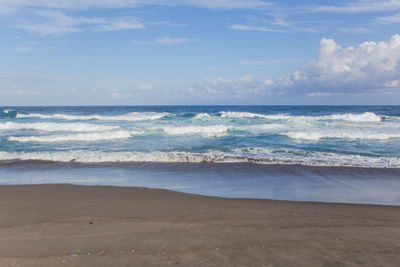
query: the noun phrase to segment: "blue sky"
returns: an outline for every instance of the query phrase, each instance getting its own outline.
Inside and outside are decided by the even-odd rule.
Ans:
[[[190,104],[400,104],[400,4],[398,0],[318,1],[206,0],[30,0],[0,0],[0,105],[129,105]]]

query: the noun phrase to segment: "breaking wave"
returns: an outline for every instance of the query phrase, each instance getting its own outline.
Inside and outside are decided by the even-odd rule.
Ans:
[[[206,126],[177,126],[175,127],[171,126],[167,126],[162,128],[165,133],[172,135],[189,135],[198,134],[204,137],[218,137],[222,136],[227,135],[228,131],[231,127],[230,127],[223,125],[210,125]]]
[[[208,120],[211,116],[207,113],[200,113],[196,115],[191,119],[194,120],[198,120],[203,121]]]
[[[394,133],[376,133],[357,131],[347,131],[329,130],[331,131],[319,132],[318,131],[312,132],[292,132],[282,133],[282,135],[285,135],[293,139],[314,140],[318,140],[326,138],[343,139],[360,139],[369,140],[367,139],[376,140],[384,140],[394,138],[400,138],[400,132]]]
[[[175,152],[107,152],[84,151],[48,152],[0,152],[0,161],[42,161],[65,162],[100,163],[107,162],[111,163],[124,162],[150,162],[173,163],[241,163],[266,164],[295,164],[309,166],[335,166],[358,167],[393,168],[400,168],[400,159],[395,157],[371,157],[356,155],[340,155],[332,153],[313,152],[282,150],[274,150],[259,148],[250,148],[248,149],[240,149],[241,153],[225,153],[221,152],[199,153]]]
[[[371,112],[364,112],[366,113],[358,114],[336,114],[324,116],[323,116],[318,117],[322,119],[333,120],[341,120],[355,122],[379,122],[382,120],[381,117]]]
[[[356,122],[381,122],[381,117],[371,112],[367,112],[360,114],[337,114],[322,116],[299,116],[280,114],[272,115],[268,115],[246,112],[220,112],[221,117],[230,118],[256,118],[272,120],[299,120],[297,119],[304,120],[338,120]]]
[[[118,126],[100,125],[95,124],[79,123],[49,123],[45,122],[35,123],[22,123],[6,122],[4,123],[0,123],[0,130],[22,130],[26,129],[26,130],[49,131],[62,131],[81,132],[104,131],[108,131],[113,130],[119,128]]]
[[[89,142],[105,140],[123,139],[131,137],[133,135],[141,134],[144,132],[133,131],[127,132],[129,131],[111,131],[113,132],[90,133],[81,133],[77,134],[59,135],[37,136],[26,136],[18,137],[12,136],[8,137],[8,141],[27,142],[50,142],[48,143],[59,142],[80,141]]]
[[[74,120],[93,120],[116,121],[138,121],[155,120],[160,119],[166,116],[170,115],[170,113],[145,112],[132,112],[125,114],[112,116],[92,115],[77,115],[59,114],[55,114],[51,115],[31,113],[32,114],[17,114],[17,118],[34,118],[51,119]]]
[[[19,111],[0,109],[0,155],[5,160],[29,160],[95,162],[241,162],[263,164],[295,164],[321,166],[400,167],[399,159],[400,133],[400,107],[260,107],[211,106],[197,107],[169,107],[98,107],[94,108],[84,107],[19,108]]]
[[[4,111],[0,111],[0,119],[4,119],[15,118],[17,115],[17,111],[9,110],[2,110]]]

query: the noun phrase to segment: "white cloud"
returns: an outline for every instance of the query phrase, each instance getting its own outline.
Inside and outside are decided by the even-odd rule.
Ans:
[[[236,79],[230,79],[221,77],[214,79],[205,79],[197,82],[193,84],[189,87],[189,92],[197,96],[201,97],[210,95],[226,97],[233,97],[254,96],[270,93],[270,86],[273,82],[269,79],[264,79],[256,78],[250,75],[246,75]]]
[[[36,73],[18,73],[0,72],[0,101],[5,105],[13,103],[22,103],[18,101],[27,101],[27,103],[32,100],[31,96],[38,100],[49,99],[63,90],[68,83],[79,80],[77,77],[68,77]],[[54,90],[55,87],[59,90]],[[29,95],[29,98],[25,97]]]
[[[69,16],[58,10],[38,10],[32,13],[37,16],[43,21],[39,23],[28,23],[16,25],[17,28],[23,29],[33,33],[36,33],[42,35],[47,35],[69,33],[83,31],[89,26],[89,30],[107,31],[111,31],[133,29],[142,29],[146,27],[134,18],[97,18],[75,17]]]
[[[400,35],[395,35],[387,42],[364,42],[356,47],[351,46],[347,47],[343,47],[339,45],[332,39],[322,39],[320,43],[319,54],[318,59],[310,64],[309,69],[286,78],[276,81],[274,86],[279,87],[286,87],[289,91],[291,87],[300,90],[311,92],[317,91],[323,93],[349,93],[353,94],[364,93],[373,93],[393,91],[400,92],[400,87],[397,81],[400,76]]]
[[[0,15],[10,15],[14,13],[15,13],[15,9],[6,5],[5,5],[0,2]]]
[[[246,9],[263,8],[272,5],[268,2],[260,0],[182,0],[180,1],[162,1],[165,2],[176,2],[176,5],[190,5],[199,7],[215,9],[216,8],[233,8]]]
[[[23,25],[17,25],[16,27],[30,32],[35,33],[42,35],[60,34],[65,33],[66,33],[78,32],[82,30],[76,27],[69,27],[60,25],[42,24],[35,24],[33,25],[25,24]]]
[[[129,18],[125,18],[127,19],[119,19],[107,22],[102,25],[98,28],[98,30],[103,31],[112,31],[123,30],[140,29],[144,29],[145,27],[144,25],[139,22],[135,19]]]
[[[320,32],[324,29],[317,25],[322,23],[311,21],[304,21],[298,20],[294,21],[287,18],[289,14],[281,14],[278,9],[269,13],[265,13],[261,16],[248,16],[244,19],[248,22],[244,24],[237,24],[229,26],[228,28],[235,30],[260,31],[267,32],[282,32],[286,33],[295,32],[306,32],[311,33]],[[310,23],[313,26],[309,26]]]
[[[400,59],[400,35],[394,35],[389,42],[366,42],[362,43],[357,47],[351,47],[344,48],[336,43],[333,39],[322,39],[320,45],[320,52],[319,57],[315,65],[320,73],[320,78],[324,80],[335,79],[338,77],[342,78],[346,81],[360,81],[373,78],[375,79],[389,75],[398,74]]]
[[[30,51],[34,50],[34,47],[30,46],[18,46],[14,49],[18,52],[21,53],[31,52]]]
[[[332,39],[321,39],[318,58],[310,64],[306,70],[297,70],[290,75],[274,80],[256,78],[248,75],[238,79],[226,79],[222,78],[201,80],[190,87],[190,92],[199,96],[211,95],[240,96],[249,96],[271,94],[280,95],[284,94],[292,96],[298,94],[313,97],[377,94],[389,94],[400,93],[400,35],[395,35],[387,42],[364,42],[357,46],[342,47]],[[255,64],[260,64],[264,61],[256,61]]]
[[[198,39],[193,39],[180,37],[178,38],[174,38],[169,36],[165,36],[156,39],[152,41],[134,40],[133,39],[133,43],[141,45],[162,45],[169,46],[181,44],[191,42],[196,42],[200,40]]]
[[[130,8],[140,6],[153,5],[176,6],[192,6],[201,8],[218,9],[253,9],[264,8],[270,6],[270,3],[262,0],[37,0],[33,1],[29,0],[0,0],[0,13],[9,14],[19,8],[27,7],[40,8],[76,9],[82,10],[92,8]]]
[[[392,11],[400,8],[400,0],[360,0],[355,2],[350,2],[350,0],[347,4],[340,6],[323,6],[315,7],[312,11],[334,12],[343,13],[356,13],[367,12],[388,11]]]
[[[168,36],[166,36],[155,40],[153,43],[157,44],[166,45],[174,45],[189,42],[191,41],[191,39],[185,38],[172,38]]]
[[[149,91],[153,90],[153,86],[150,84],[140,84],[138,87],[139,90],[145,91]]]
[[[176,28],[184,27],[188,26],[188,24],[176,23],[174,23],[170,21],[158,21],[151,23],[152,26],[156,26],[169,27],[178,27]]]
[[[400,23],[400,11],[399,13],[389,16],[378,17],[376,20],[376,21],[387,24],[391,24]]]
[[[335,95],[336,94],[325,92],[310,92],[312,93],[308,93],[307,96],[312,97],[330,97]]]
[[[373,32],[373,30],[368,28],[362,27],[351,27],[349,28],[342,28],[341,30],[342,32],[351,33],[361,33],[361,34],[365,33],[369,33]]]
[[[89,18],[81,17],[77,18],[71,17],[58,10],[38,10],[33,13],[39,16],[47,19],[53,23],[59,25],[66,25],[73,26],[81,24],[99,24],[104,23],[104,19],[94,18]]]
[[[270,32],[285,32],[283,31],[266,27],[251,26],[245,25],[232,25],[228,27],[229,29],[238,30],[253,31]]]
[[[262,65],[279,64],[288,63],[305,61],[305,59],[293,58],[282,58],[280,59],[276,59],[258,60],[242,60],[237,62],[238,64],[249,65]]]

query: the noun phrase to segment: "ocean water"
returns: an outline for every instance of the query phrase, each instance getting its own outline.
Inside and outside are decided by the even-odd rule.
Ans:
[[[328,175],[349,181],[355,177],[354,171],[330,171],[334,168],[358,168],[357,179],[362,182],[364,176],[378,169],[380,182],[385,180],[385,188],[379,188],[379,183],[375,184],[376,194],[374,203],[396,204],[396,191],[388,201],[377,201],[394,190],[399,190],[400,150],[400,106],[106,106],[102,107],[0,107],[0,184],[58,182],[68,182],[82,184],[132,185],[165,188],[197,193],[233,197],[271,198],[271,194],[248,189],[242,190],[247,186],[235,184],[229,177],[246,182],[246,178],[253,176],[264,178],[252,183],[252,187],[271,183],[271,169],[294,166],[303,170],[293,176],[306,178],[322,168],[329,169]],[[152,184],[146,183],[173,164],[175,172],[164,172],[163,184],[154,180]],[[184,171],[189,166],[199,174],[191,180],[183,177],[193,176]],[[96,174],[96,178],[77,181],[71,176],[72,172],[76,178]],[[208,177],[223,181],[218,187],[212,187]],[[272,197],[278,199],[300,199],[283,194]],[[172,177],[180,177],[185,181],[184,185],[174,183]],[[326,201],[341,202],[344,198],[333,198]],[[235,176],[224,169],[236,168]],[[321,198],[305,197],[300,200],[321,200]],[[138,176],[143,178],[140,184],[133,181]],[[367,199],[354,202],[371,203]],[[278,182],[285,187],[285,178]],[[215,169],[212,174],[204,169]],[[374,179],[370,177],[363,182],[369,182]],[[203,176],[204,183],[197,182]],[[191,181],[198,187],[190,187]],[[44,181],[38,177],[49,177]],[[290,180],[286,174],[286,181]]]

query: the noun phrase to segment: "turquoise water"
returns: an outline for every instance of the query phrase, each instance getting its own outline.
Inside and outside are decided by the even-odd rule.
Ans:
[[[168,189],[183,192],[225,197],[260,198],[291,200],[400,205],[400,107],[388,106],[176,106],[150,107],[122,107],[0,107],[0,184],[22,184],[67,183],[86,185],[137,186]]]
[[[0,162],[33,161],[78,162],[92,163],[109,162],[201,162],[232,163],[247,162],[257,164],[295,164],[313,166],[357,166],[369,168],[400,168],[400,106],[179,106],[143,107],[119,106],[116,107],[0,107]]]

